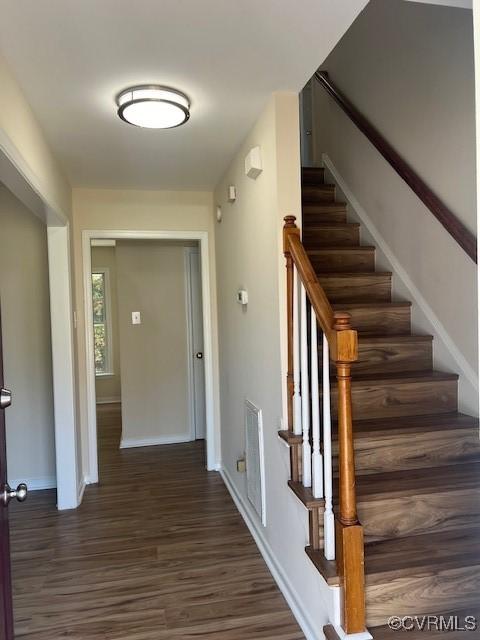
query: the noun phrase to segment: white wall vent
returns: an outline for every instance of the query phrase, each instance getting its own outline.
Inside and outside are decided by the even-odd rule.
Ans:
[[[266,510],[265,477],[264,446],[262,413],[263,412],[248,400],[245,400],[246,449],[247,492],[248,498],[254,507],[262,522],[263,526],[266,526]]]

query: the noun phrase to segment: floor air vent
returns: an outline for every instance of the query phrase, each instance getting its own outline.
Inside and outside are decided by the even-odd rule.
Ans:
[[[262,411],[249,401],[245,399],[246,448],[247,491],[248,497],[259,516],[264,526],[266,526],[265,495],[265,478],[264,455]]]

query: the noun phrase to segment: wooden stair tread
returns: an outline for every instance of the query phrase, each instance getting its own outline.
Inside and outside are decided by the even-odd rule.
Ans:
[[[306,202],[304,201],[302,205],[302,212],[308,216],[309,212],[309,208],[315,208],[324,209],[328,211],[346,211],[347,203],[334,201],[330,202]]]
[[[478,565],[480,570],[480,521],[478,526],[465,529],[437,532],[401,538],[385,540],[367,543],[365,547],[365,568],[371,582],[374,575],[382,580],[410,575],[414,572],[430,572],[434,574],[447,569],[456,567]]]
[[[336,562],[327,560],[325,558],[323,549],[317,551],[308,546],[306,546],[305,551],[310,559],[326,581],[331,586],[336,586],[340,584],[340,579],[337,573]]]
[[[304,487],[302,483],[289,480],[288,483],[289,486],[297,497],[304,505],[307,509],[318,508],[324,508],[324,498],[314,498],[312,492],[311,488]]]
[[[299,444],[303,443],[303,436],[301,435],[296,435],[291,432],[287,430],[280,430],[278,433],[279,437],[283,440],[290,445]]]
[[[411,308],[412,304],[410,301],[391,301],[387,302],[383,301],[374,302],[367,301],[363,302],[356,302],[336,303],[332,304],[332,308],[336,311],[344,311],[349,308]]]
[[[416,469],[404,471],[392,471],[367,475],[361,475],[357,477],[356,486],[359,504],[363,500],[383,500],[387,496],[413,496],[435,492],[448,492],[463,489],[480,489],[480,461],[449,466],[447,473],[444,467],[431,467],[424,469]]]
[[[318,272],[317,276],[321,278],[343,278],[347,279],[358,278],[382,278],[392,276],[392,272],[383,272],[375,271],[367,273],[351,272]],[[342,307],[342,304],[337,304],[338,307]]]
[[[306,190],[315,192],[316,191],[330,190],[334,190],[336,189],[336,185],[331,183],[321,183],[317,184],[306,184],[304,185],[304,189],[302,189],[303,193]]]
[[[352,386],[379,385],[404,383],[427,382],[454,380],[458,380],[458,374],[453,373],[427,370],[429,371],[407,372],[398,372],[390,374],[384,373],[371,375],[362,373],[357,375],[352,378]],[[337,386],[336,380],[331,380],[332,388]]]
[[[336,302],[332,305],[333,311],[344,311],[350,309],[357,309],[384,308],[386,309],[391,308],[395,309],[412,308],[412,303],[407,301],[395,302],[382,302],[380,299],[378,302],[366,300],[365,302]],[[374,272],[378,274],[378,271]]]
[[[353,422],[354,439],[369,438],[374,434],[378,437],[385,435],[393,435],[404,434],[410,436],[414,434],[443,431],[476,431],[479,427],[479,419],[466,414],[451,412],[453,413],[415,415],[409,416],[392,417],[387,419],[357,420]],[[289,444],[301,444],[303,440],[303,435],[296,435],[289,431],[283,430],[278,432],[279,437]],[[338,432],[337,423],[332,421],[332,439],[336,440]]]
[[[339,229],[360,228],[360,223],[350,222],[313,222],[315,223],[310,223],[301,230],[304,231],[320,231],[333,229],[334,230]]]
[[[478,429],[479,419],[471,416],[460,413],[445,413],[441,414],[410,416],[394,417],[387,420],[383,419],[363,420],[354,421],[353,429],[356,438],[369,437],[373,433],[379,435],[384,434],[409,433],[413,432],[417,433],[432,432],[443,430],[473,430]],[[335,423],[333,426],[333,433],[336,434],[337,429]]]
[[[320,255],[333,252],[338,253],[356,253],[360,252],[369,253],[374,253],[376,249],[372,246],[361,245],[357,246],[347,246],[342,245],[338,246],[323,246],[316,249],[308,249],[307,252],[308,255]]]
[[[332,304],[334,311],[340,311],[347,312],[351,315],[352,321],[352,327],[357,330],[360,338],[370,335],[386,334],[391,335],[411,335],[411,303],[406,301],[374,300],[365,299],[359,302],[339,301]]]
[[[426,334],[401,334],[397,335],[387,334],[377,334],[372,333],[360,337],[359,340],[363,344],[371,344],[389,342],[401,343],[404,342],[426,342],[428,343],[433,341],[433,336]]]
[[[326,640],[340,640],[340,638],[335,629],[332,625],[325,625],[323,628],[324,633],[326,638]]]
[[[313,168],[302,169],[301,176],[302,186],[307,186],[318,185],[323,184],[324,180],[324,168],[312,167]]]

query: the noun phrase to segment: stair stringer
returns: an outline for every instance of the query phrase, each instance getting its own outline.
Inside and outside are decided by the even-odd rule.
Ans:
[[[347,220],[361,223],[361,232],[362,244],[371,244],[377,247],[376,257],[377,269],[391,271],[394,275],[392,282],[392,300],[412,300],[412,333],[430,334],[434,336],[434,369],[460,374],[459,383],[459,410],[468,414],[478,416],[479,380],[478,375],[466,359],[440,320],[409,276],[382,235],[343,178],[328,154],[322,153],[322,161],[327,181],[337,186],[337,199],[342,199],[348,203]]]

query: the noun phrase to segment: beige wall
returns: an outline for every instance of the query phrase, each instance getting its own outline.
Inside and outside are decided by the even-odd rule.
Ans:
[[[8,476],[11,483],[22,481],[29,482],[31,489],[55,486],[55,456],[49,299],[46,226],[31,213],[4,187],[0,187],[0,295],[2,311],[5,383],[13,392],[13,405],[6,411]]]
[[[100,269],[104,268],[108,269],[110,290],[110,308],[112,331],[110,338],[110,346],[112,350],[112,375],[101,376],[97,376],[95,381],[97,401],[120,401],[121,392],[120,353],[119,338],[118,315],[117,279],[116,256],[116,250],[114,246],[96,247],[92,247],[91,254],[92,273],[95,269]]]
[[[75,281],[78,294],[77,299],[77,333],[78,359],[77,379],[79,383],[83,462],[84,473],[88,473],[88,452],[85,447],[87,440],[86,397],[85,378],[86,374],[85,347],[84,300],[82,261],[82,230],[167,231],[203,231],[209,233],[210,267],[210,284],[212,292],[212,329],[214,349],[213,361],[215,393],[218,388],[218,375],[217,370],[218,354],[216,348],[217,331],[216,327],[215,272],[215,260],[212,211],[213,207],[212,194],[207,192],[197,192],[114,190],[74,189],[73,196],[75,258]],[[218,430],[219,419],[217,414],[214,419]]]
[[[452,210],[473,232],[476,228],[474,87],[472,11],[393,0],[372,0],[321,67],[329,72],[332,79],[408,161]],[[414,307],[413,320],[417,330],[436,333],[435,350],[437,366],[459,372],[462,407],[472,412],[476,409],[477,336],[476,331],[477,295],[476,270],[473,263],[426,208],[316,82],[315,87],[315,149],[317,162],[321,162],[321,154],[326,152],[337,170],[371,220],[391,252],[425,300],[429,309],[425,317],[418,305]],[[399,279],[394,277],[397,297],[412,298]],[[379,253],[379,266],[389,268],[389,264]]]
[[[289,462],[288,451],[277,435],[284,414],[282,397],[285,387],[284,349],[285,345],[285,268],[281,242],[282,220],[287,213],[300,214],[300,175],[298,96],[289,94],[274,94],[215,191],[215,202],[222,206],[223,220],[216,227],[217,279],[221,395],[222,465],[247,509],[246,477],[236,471],[236,460],[245,452],[244,399],[248,399],[263,411],[265,447],[267,527],[263,528],[256,514],[251,514],[258,530],[293,588],[318,637],[322,637],[322,625],[327,621],[326,602],[330,602],[330,592],[304,553],[308,515],[287,487]],[[250,148],[257,145],[261,147],[264,170],[256,180],[245,177],[244,158]],[[249,296],[248,306],[244,308],[235,301],[238,287],[247,289]],[[225,200],[229,183],[237,187],[237,200],[232,205]]]
[[[120,241],[116,244],[118,304],[121,357],[123,445],[157,443],[189,440],[191,435],[189,420],[188,390],[187,331],[184,247],[154,241],[136,242]],[[141,311],[141,325],[131,325],[131,311]]]
[[[0,85],[2,89],[2,95],[0,113],[0,148],[12,145],[20,155],[24,162],[28,167],[37,184],[35,186],[46,200],[59,211],[69,218],[71,217],[71,189],[69,183],[49,147],[31,109],[15,79],[11,73],[5,60],[0,55]]]

